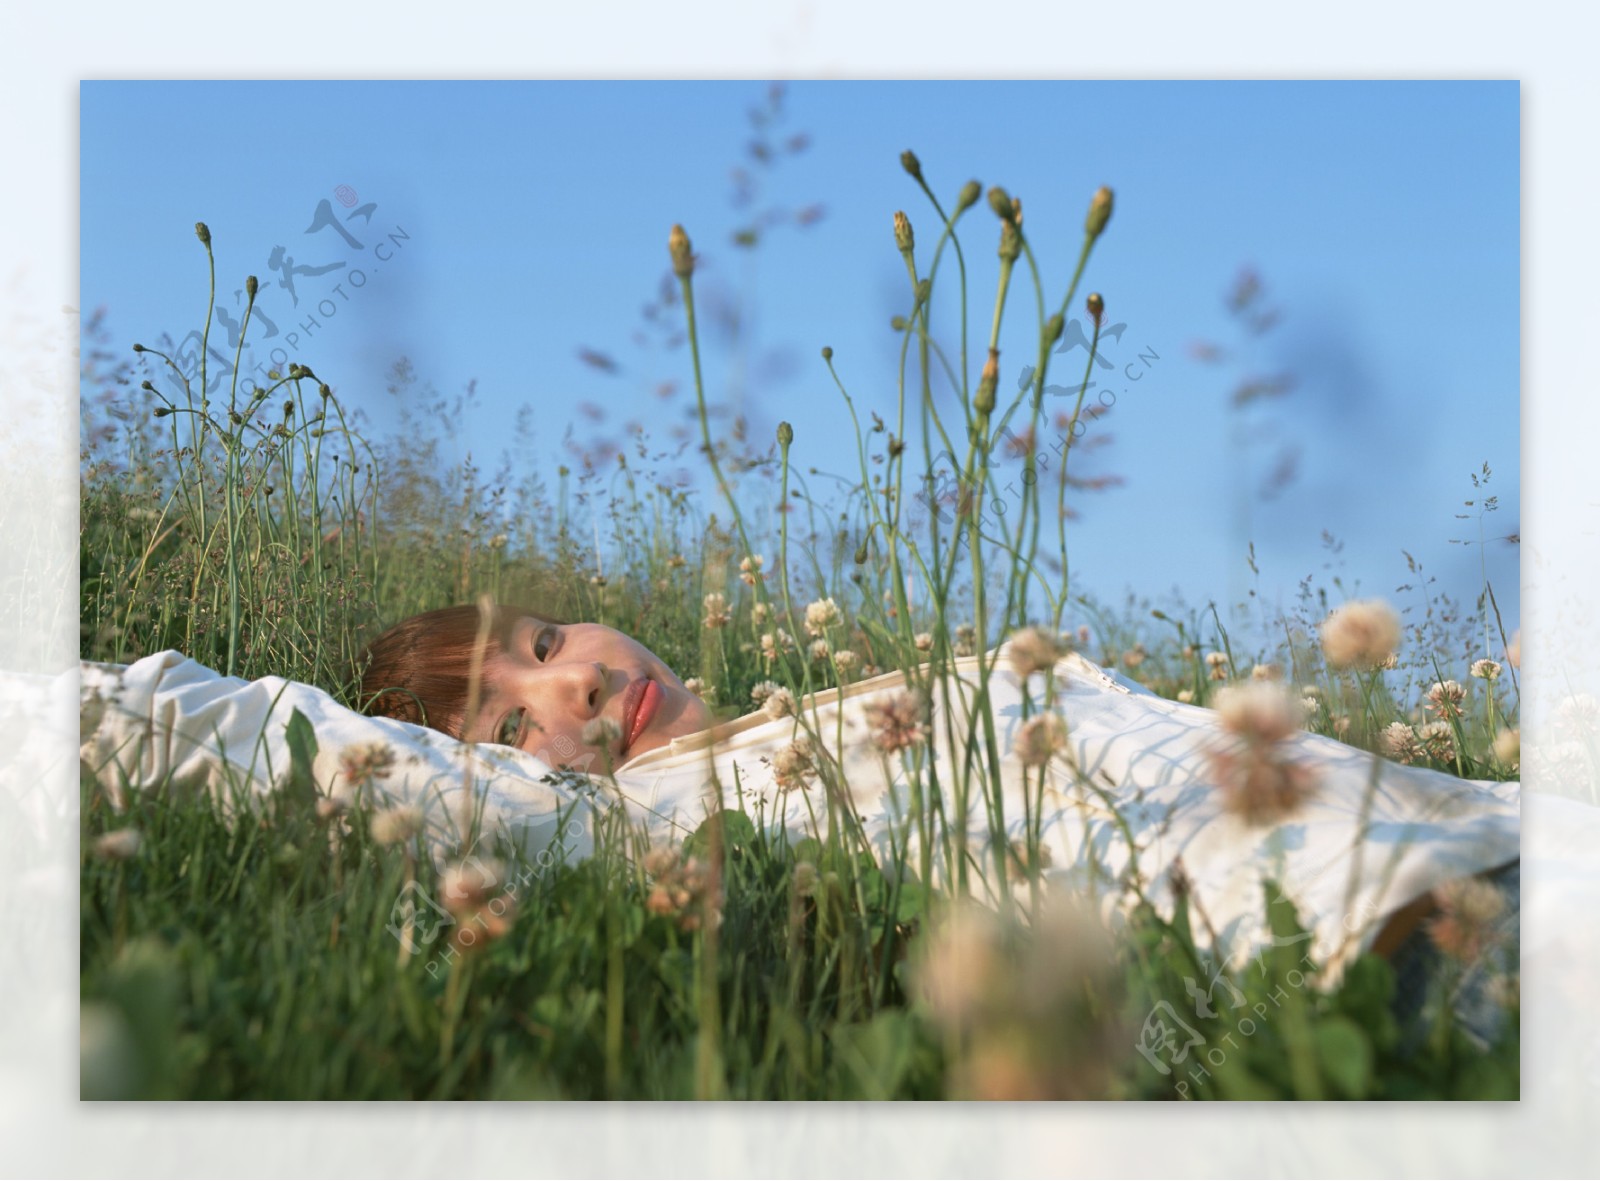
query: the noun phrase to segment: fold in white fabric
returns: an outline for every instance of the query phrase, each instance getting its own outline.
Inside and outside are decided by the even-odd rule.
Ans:
[[[638,756],[609,776],[555,771],[530,755],[497,746],[466,746],[424,728],[354,714],[315,688],[272,677],[250,682],[220,676],[174,651],[121,666],[82,666],[82,757],[112,797],[170,780],[227,797],[273,790],[290,767],[286,725],[296,709],[312,724],[318,747],[312,770],[320,791],[340,798],[365,790],[379,805],[414,804],[425,810],[429,843],[442,856],[481,834],[503,834],[531,854],[590,855],[597,816],[616,805],[654,842],[681,840],[721,804],[796,839],[820,834],[830,812],[858,828],[879,858],[918,867],[922,859],[916,801],[937,798],[950,831],[965,832],[970,881],[993,895],[1001,889],[989,839],[992,812],[975,789],[958,817],[955,787],[980,674],[976,656],[956,660],[949,694],[935,684],[929,742],[914,776],[901,755],[883,756],[871,742],[866,706],[904,688],[899,672],[812,695],[801,702],[803,720],[752,715]],[[1131,880],[1164,915],[1173,913],[1175,883],[1196,902],[1195,938],[1219,960],[1238,968],[1275,939],[1265,920],[1267,882],[1277,882],[1310,931],[1307,953],[1335,977],[1395,911],[1447,881],[1495,868],[1519,857],[1519,785],[1476,782],[1393,763],[1307,732],[1286,741],[1286,752],[1317,781],[1309,802],[1283,821],[1255,826],[1226,810],[1209,755],[1229,741],[1211,710],[1171,702],[1073,655],[1056,666],[1056,706],[1068,726],[1068,751],[1040,777],[1010,752],[1024,713],[1024,689],[1004,661],[1004,647],[986,659],[1000,768],[998,796],[1006,842],[1026,843],[1025,797],[1034,810],[1045,878],[1056,886],[1094,892],[1111,915],[1132,902]],[[803,775],[783,750],[806,728],[837,773]],[[929,841],[935,881],[949,882],[946,847]]]

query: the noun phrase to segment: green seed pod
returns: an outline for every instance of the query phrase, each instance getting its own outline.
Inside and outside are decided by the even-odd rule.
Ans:
[[[926,303],[931,295],[931,282],[927,277],[918,282],[916,289],[916,301],[918,305]]]
[[[898,332],[905,330],[907,322],[903,316],[895,315],[891,320],[890,325],[893,330]]]
[[[1064,319],[1060,313],[1055,313],[1047,322],[1045,330],[1046,345],[1054,344],[1062,335],[1064,331]]]
[[[283,406],[283,413],[286,420],[292,418],[294,413],[295,407],[292,400],[286,400]]]
[[[1002,227],[998,252],[999,257],[1004,260],[1015,261],[1021,254],[1021,234],[1015,221],[1008,220],[1002,222]]]
[[[994,410],[996,403],[996,394],[999,374],[997,350],[991,349],[980,378],[979,386],[974,398],[974,406],[980,416],[986,418]]]
[[[856,550],[854,554],[854,564],[861,565],[866,563],[868,555],[868,547],[864,541]]]
[[[153,391],[155,386],[148,380],[141,381],[141,389],[148,391]]]
[[[669,235],[669,254],[674,272],[680,278],[688,278],[693,272],[693,257],[691,244],[688,236],[681,225],[675,223]]]
[[[963,187],[958,196],[955,212],[958,214],[975,204],[981,195],[981,184],[976,180],[969,180]]]
[[[826,361],[831,361],[833,354],[833,349],[829,346],[824,346],[821,351],[822,358]]]
[[[201,243],[209,247],[211,242],[211,236],[208,226],[203,222],[197,222],[195,225],[195,231]]]
[[[246,277],[245,288],[248,299],[253,302],[257,295],[259,286],[257,276],[251,275]]]
[[[900,160],[903,168],[913,178],[920,181],[923,177],[920,162],[915,154],[909,149],[901,153]]]
[[[1094,319],[1097,325],[1101,320],[1105,309],[1103,297],[1098,293],[1091,293],[1086,300],[1086,307],[1089,315]]]
[[[325,382],[319,386],[319,394],[324,399],[330,398],[332,393],[331,389]]]
[[[1092,237],[1098,237],[1105,229],[1113,210],[1113,194],[1110,188],[1102,186],[1093,196],[1086,220],[1085,230]]]
[[[170,407],[160,406],[153,409],[153,416],[157,418],[163,418],[174,412]]]
[[[786,420],[780,422],[777,428],[777,440],[781,447],[786,449],[793,443],[794,432],[791,424]]]
[[[132,346],[132,350],[136,353],[141,353],[146,351],[145,346],[139,343],[134,343]]]
[[[989,204],[998,217],[1007,222],[1013,221],[1015,212],[1010,198],[1003,188],[995,186],[990,188],[988,195]]]

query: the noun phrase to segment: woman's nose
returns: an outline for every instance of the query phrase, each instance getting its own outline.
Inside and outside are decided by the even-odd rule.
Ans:
[[[596,661],[574,661],[553,666],[547,671],[562,685],[564,697],[568,698],[578,716],[585,720],[597,716],[607,699],[610,671],[603,663]]]

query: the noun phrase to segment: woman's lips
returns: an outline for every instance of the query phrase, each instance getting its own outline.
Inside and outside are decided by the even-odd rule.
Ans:
[[[658,684],[647,677],[638,677],[628,688],[624,704],[624,738],[622,754],[626,754],[648,726],[661,702],[662,692]]]

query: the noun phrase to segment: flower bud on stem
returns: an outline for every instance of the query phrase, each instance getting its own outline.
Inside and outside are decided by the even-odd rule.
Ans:
[[[669,250],[674,274],[681,279],[687,278],[693,273],[694,263],[691,245],[687,234],[681,225],[675,223],[669,235]]]
[[[910,222],[906,214],[902,211],[897,211],[893,216],[894,234],[897,247],[903,255],[908,255],[914,250],[914,233]]]
[[[1110,188],[1102,186],[1093,196],[1086,220],[1085,230],[1093,238],[1097,238],[1104,230],[1111,216],[1113,208],[1113,194]]]

